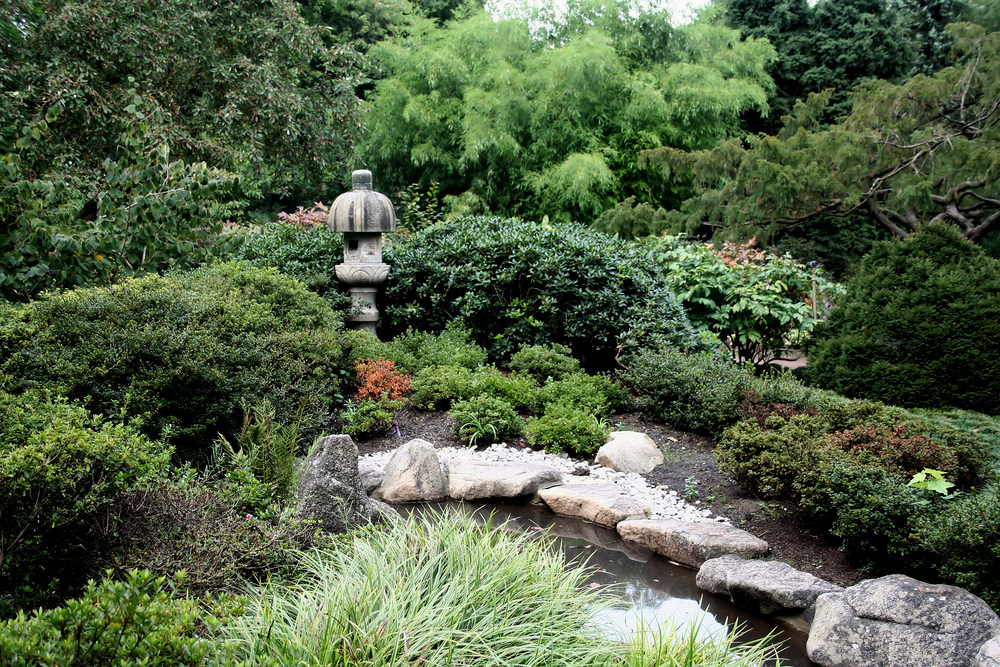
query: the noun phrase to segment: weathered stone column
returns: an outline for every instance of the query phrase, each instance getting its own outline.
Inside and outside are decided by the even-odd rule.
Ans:
[[[341,194],[334,202],[329,213],[328,226],[331,231],[344,234],[344,262],[336,266],[336,277],[349,288],[357,313],[348,324],[356,329],[370,331],[374,336],[379,315],[376,305],[376,296],[380,286],[388,279],[389,266],[382,262],[383,233],[396,231],[396,215],[390,200],[384,195],[372,190],[372,173],[367,170],[355,170],[352,175],[353,192]]]

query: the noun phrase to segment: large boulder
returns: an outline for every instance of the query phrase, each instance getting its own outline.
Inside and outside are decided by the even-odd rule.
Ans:
[[[617,529],[622,538],[646,546],[657,553],[677,562],[697,569],[707,560],[730,554],[738,555],[747,558],[761,557],[769,553],[768,543],[745,531],[720,522],[689,522],[672,519],[628,520],[618,524]]]
[[[381,485],[385,472],[383,468],[369,461],[359,462],[359,475],[361,480],[362,486],[367,494],[371,494]]]
[[[973,663],[973,667],[1000,667],[1000,636],[993,638],[982,645]]]
[[[614,470],[628,473],[647,474],[664,461],[663,453],[653,440],[643,433],[631,431],[619,431],[611,434],[608,442],[599,449],[595,458],[595,463]]]
[[[376,514],[361,484],[358,469],[358,449],[349,435],[332,435],[320,439],[305,462],[298,489],[298,499],[297,513],[300,518],[320,521],[326,530],[337,533],[345,532],[353,527],[369,523]]]
[[[605,527],[614,528],[622,521],[627,519],[646,518],[648,508],[637,500],[625,494],[615,484],[569,484],[545,489],[539,492],[540,497],[555,514],[583,519]]]
[[[539,490],[562,482],[562,474],[557,470],[547,465],[523,462],[509,462],[501,463],[458,460],[448,464],[448,496],[456,500],[471,500],[493,498],[517,498],[536,495]]]
[[[898,574],[864,581],[839,593],[824,594],[817,599],[814,618],[807,642],[809,659],[825,667],[894,667],[904,665],[920,665],[924,667],[972,667],[981,646],[1000,632],[1000,619],[983,600],[960,588],[939,584],[929,584]]]
[[[447,497],[448,487],[448,474],[446,468],[442,465],[432,444],[416,437],[395,450],[386,465],[382,482],[373,494],[376,498],[389,502],[414,502],[439,500]]]
[[[701,565],[696,578],[696,583],[699,588],[716,594],[730,597],[738,606],[763,615],[782,615],[797,614],[809,608],[821,594],[832,592],[841,592],[843,588],[807,573],[798,570],[786,563],[777,561],[746,560],[734,554],[708,560]]]

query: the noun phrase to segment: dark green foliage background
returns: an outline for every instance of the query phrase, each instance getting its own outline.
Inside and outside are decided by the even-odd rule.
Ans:
[[[866,397],[906,406],[954,406],[994,414],[1000,413],[1000,264],[947,226],[924,226],[904,241],[881,242],[863,262],[856,277],[847,284],[848,293],[831,312],[828,321],[816,331],[808,352],[810,363],[804,372],[807,381],[852,397]]]

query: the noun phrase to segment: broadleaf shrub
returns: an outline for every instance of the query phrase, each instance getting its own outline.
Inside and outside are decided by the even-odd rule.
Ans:
[[[737,420],[748,377],[748,372],[719,352],[702,352],[688,353],[676,348],[664,348],[657,350],[643,350],[625,360],[626,369],[621,378],[639,397],[638,401],[640,409],[649,415],[678,428],[713,434],[717,434]]]
[[[384,435],[391,429],[395,419],[396,412],[403,407],[403,403],[384,396],[377,399],[360,401],[356,403],[351,402],[339,415],[343,433],[362,439]]]
[[[455,420],[455,432],[471,444],[489,444],[503,441],[510,437],[523,432],[523,422],[511,405],[502,399],[484,394],[481,394],[454,404],[448,414]]]
[[[150,483],[165,472],[172,451],[162,443],[150,441],[130,427],[109,423],[64,399],[39,390],[16,395],[0,391],[0,583],[0,590],[7,594],[25,578],[35,578],[39,588],[42,581],[83,575],[92,559],[89,534],[102,512],[129,490]]]
[[[621,347],[631,349],[660,343],[699,349],[704,345],[666,285],[639,252],[622,241],[575,225],[546,226],[514,219],[483,217],[464,217],[433,225],[389,247],[384,257],[393,266],[385,292],[385,332],[400,332],[413,325],[439,332],[456,318],[468,329],[474,342],[487,350],[494,361],[506,360],[523,345],[561,344],[568,347],[590,369],[612,368]]]
[[[553,403],[548,405],[541,416],[529,419],[526,426],[527,439],[532,446],[543,448],[546,452],[563,452],[579,455],[587,455],[596,452],[606,441],[610,430],[607,424],[601,421],[591,412],[577,406],[560,403]]]
[[[21,611],[14,619],[0,622],[0,662],[8,667],[26,667],[38,665],[71,665],[75,667],[100,667],[124,665],[208,665],[225,654],[224,644],[213,637],[218,628],[218,621],[199,606],[197,601],[175,596],[172,591],[182,576],[169,580],[146,571],[133,570],[126,573],[123,581],[111,580],[111,570],[101,582],[90,581],[81,596],[53,609],[35,611],[30,616]]]
[[[355,363],[356,376],[358,386],[357,401],[379,399],[384,395],[395,401],[401,400],[405,394],[411,390],[411,377],[409,373],[397,371],[395,362],[381,358],[377,359],[358,359]]]
[[[1000,262],[985,255],[981,249],[961,237],[953,228],[940,225],[924,225],[906,239],[878,243],[862,263],[857,275],[847,284],[847,291],[824,325],[817,328],[808,350],[809,362],[803,373],[807,381],[851,397],[875,399],[898,405],[916,407],[954,406],[992,414],[1000,413]]]
[[[168,275],[140,277],[109,289],[90,288],[50,294],[19,308],[0,327],[0,372],[11,375],[11,392],[37,387],[59,387],[71,398],[86,400],[93,411],[134,420],[152,438],[168,434],[180,458],[204,462],[218,433],[234,438],[243,423],[241,405],[270,400],[279,421],[289,422],[301,409],[303,437],[316,436],[332,404],[341,400],[342,381],[349,376],[346,345],[339,316],[320,297],[308,291],[301,283],[272,269],[254,268],[241,263],[223,263]]]
[[[393,361],[399,366],[413,374],[417,374],[422,369],[433,366],[441,366],[462,367],[474,370],[483,364],[487,357],[486,351],[471,340],[470,332],[462,327],[460,322],[453,320],[436,333],[410,328],[384,343],[371,336],[354,336],[355,346],[354,359],[366,357],[371,358],[379,357]]]
[[[541,345],[523,346],[512,355],[508,365],[511,370],[531,377],[540,382],[544,382],[548,379],[561,380],[570,374],[578,372],[580,368],[579,361],[572,357],[572,352],[568,347],[557,344]]]
[[[613,380],[606,375],[589,375],[581,372],[577,372],[539,386],[530,391],[528,405],[532,412],[543,414],[548,404],[560,403],[577,407],[602,417],[608,416],[626,406],[628,399],[626,392]]]

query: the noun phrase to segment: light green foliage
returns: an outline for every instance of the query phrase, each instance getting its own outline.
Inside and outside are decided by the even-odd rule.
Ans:
[[[382,342],[370,339],[358,343],[351,358],[383,358],[393,361],[404,369],[415,375],[427,367],[460,367],[474,370],[486,361],[486,351],[473,340],[472,333],[458,320],[448,322],[438,331],[419,330],[411,326],[388,341]],[[426,323],[419,323],[426,329],[431,329]]]
[[[985,256],[982,249],[965,240],[949,225],[926,225],[906,239],[879,243],[865,260],[825,324],[818,327],[807,351],[810,362],[803,375],[808,382],[854,397],[872,398],[904,406],[936,407],[949,405],[994,414],[1000,413],[1000,261]]]
[[[544,16],[550,8],[513,8],[498,20],[478,9],[439,28],[417,30],[408,37],[379,44],[372,52],[387,72],[373,93],[366,137],[359,148],[368,164],[397,190],[416,183],[425,188],[436,182],[453,212],[519,214],[588,222],[629,195],[659,205],[678,201],[654,171],[635,166],[638,151],[663,145],[704,149],[736,131],[740,112],[750,108],[765,110],[771,83],[763,68],[774,52],[765,41],[740,41],[738,32],[706,24],[673,29],[663,8],[623,0],[614,3],[572,2],[563,17]]]
[[[642,345],[672,344],[700,350],[704,345],[659,275],[647,267],[648,262],[635,248],[617,239],[574,225],[541,226],[516,219],[473,217],[446,221],[411,236],[386,250],[386,261],[393,265],[385,291],[383,333],[418,327],[439,332],[456,318],[468,329],[472,341],[488,350],[492,360],[499,363],[525,345],[560,344],[570,348],[587,369],[596,370],[612,368],[621,349],[635,349]]]
[[[523,433],[524,424],[511,405],[502,399],[484,394],[480,394],[468,399],[455,403],[448,414],[455,420],[455,432],[467,440],[470,447],[479,444],[490,444],[503,441],[512,436]]]
[[[43,581],[54,583],[53,578],[81,576],[87,565],[87,532],[95,527],[99,515],[129,490],[148,485],[165,471],[171,452],[167,445],[149,440],[129,427],[109,423],[63,398],[39,391],[31,391],[18,395],[0,392],[0,574],[4,593],[21,576],[42,571],[33,594],[44,594]],[[57,568],[60,561],[74,563],[74,568],[64,573]],[[111,520],[112,530],[118,526]]]
[[[725,244],[720,250],[684,237],[665,236],[647,241],[645,245],[653,262],[660,266],[695,326],[716,334],[737,359],[763,366],[781,357],[789,346],[803,344],[805,338],[825,315],[827,305],[844,291],[840,286],[829,281],[820,269],[812,270],[789,257],[753,250],[751,244]]]
[[[364,400],[357,403],[348,403],[347,407],[338,415],[343,433],[363,439],[386,434],[391,428],[394,422],[395,414],[404,404],[400,401],[394,401],[385,396],[376,400]]]
[[[215,617],[201,609],[197,601],[176,597],[172,590],[183,583],[183,573],[171,579],[155,576],[146,570],[126,572],[123,581],[115,581],[110,570],[101,582],[89,581],[81,596],[53,609],[35,611],[30,616],[21,611],[14,619],[0,622],[0,662],[8,667],[28,667],[38,665],[64,665],[76,667],[123,667],[133,665],[201,667],[213,663],[224,655],[224,647],[214,637],[219,625]]]
[[[717,434],[737,419],[739,406],[744,395],[748,374],[746,370],[719,352],[706,352],[688,353],[676,348],[663,348],[659,350],[642,350],[625,360],[626,371],[621,375],[623,380],[639,397],[639,407],[645,413],[677,428],[713,434]]]
[[[526,426],[527,439],[532,446],[543,448],[546,452],[564,452],[575,455],[586,455],[593,454],[606,442],[610,429],[609,425],[596,417],[593,411],[570,404],[556,402],[546,405],[544,413],[540,416],[529,419]]]
[[[946,480],[942,471],[928,468],[924,468],[921,472],[915,473],[907,485],[916,488],[927,489],[935,492],[947,497],[951,491],[948,491],[956,485]]]
[[[644,153],[642,163],[659,165],[667,178],[685,180],[693,173],[696,193],[671,220],[694,229],[706,223],[744,237],[763,231],[801,224],[820,215],[864,215],[901,238],[930,220],[951,223],[967,238],[975,242],[995,225],[1000,207],[995,196],[1000,160],[1000,107],[994,104],[1000,93],[1000,33],[986,34],[979,27],[960,23],[950,29],[956,38],[953,65],[930,76],[918,75],[899,85],[882,81],[867,82],[856,90],[852,114],[826,129],[817,124],[829,100],[829,94],[813,95],[797,105],[778,136],[749,137],[747,148],[738,141],[725,141],[710,150],[689,152],[661,149]]]
[[[225,263],[163,277],[151,276],[130,280],[111,289],[90,288],[49,294],[19,309],[0,325],[0,373],[11,374],[10,390],[60,386],[71,398],[86,399],[93,410],[136,420],[152,438],[168,433],[180,457],[204,462],[218,433],[233,439],[242,423],[241,402],[252,405],[267,397],[275,407],[277,420],[289,423],[301,408],[303,437],[314,437],[339,393],[348,364],[340,319],[321,298],[309,292],[302,284],[271,269],[253,268],[241,263]]]
[[[568,347],[557,344],[550,345],[524,345],[512,355],[508,363],[509,368],[514,372],[520,373],[533,378],[540,383],[549,380],[560,380],[580,370],[580,362],[571,356],[572,352]]]
[[[467,368],[452,366],[429,366],[418,371],[414,376],[412,383],[412,392],[408,399],[418,410],[447,410],[453,402],[465,398],[469,398],[472,392],[473,380],[475,372]]]
[[[303,439],[300,432],[302,419],[301,411],[287,424],[277,423],[274,405],[266,398],[254,405],[243,407],[244,414],[243,423],[234,447],[224,436],[220,435],[217,444],[228,466],[236,468],[247,467],[255,478],[268,487],[273,501],[281,502],[286,501],[292,490],[296,457],[302,453]]]
[[[557,403],[571,405],[601,417],[606,417],[622,408],[628,401],[628,395],[619,384],[606,375],[590,375],[577,371],[558,380],[550,380],[532,389],[528,401],[528,407],[537,414],[544,413],[547,405]]]
[[[121,154],[117,159],[106,158],[93,178],[96,192],[85,206],[82,193],[62,175],[35,175],[26,163],[51,147],[48,143],[59,115],[59,105],[53,106],[44,119],[26,127],[14,151],[0,154],[0,220],[8,232],[0,237],[0,295],[24,300],[42,290],[95,284],[104,286],[126,277],[168,268],[193,266],[214,254],[229,251],[238,239],[222,239],[220,200],[228,198],[236,177],[200,163],[190,164],[172,159],[167,144],[154,144],[146,125],[143,102],[134,89],[128,91],[130,123],[120,135]]]

